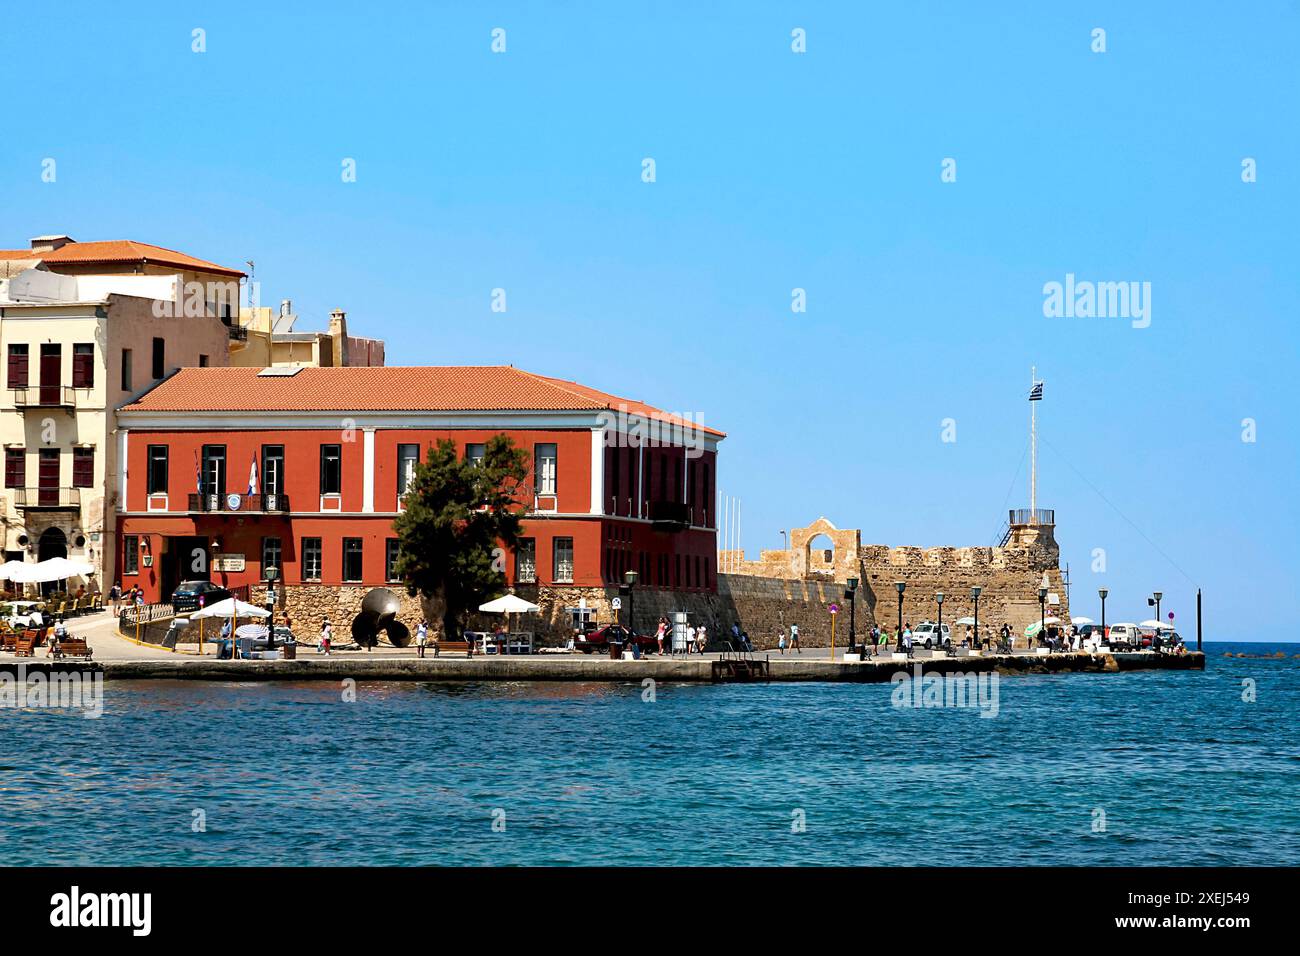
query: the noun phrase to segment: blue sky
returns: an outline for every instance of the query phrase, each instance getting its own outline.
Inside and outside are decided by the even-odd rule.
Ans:
[[[1009,507],[1028,505],[1026,447],[1030,365],[1048,385],[1040,411],[1040,506],[1054,508],[1077,613],[1096,613],[1095,587],[1109,586],[1108,619],[1142,619],[1151,588],[1190,626],[1195,586],[1205,588],[1209,637],[1252,638],[1299,617],[1295,479],[1300,459],[1294,397],[1300,264],[1296,239],[1300,7],[1295,2],[1211,3],[575,3],[219,5],[140,2],[122,11],[69,2],[6,23],[0,38],[0,73],[12,95],[0,165],[2,248],[44,232],[156,242],[234,266],[253,258],[264,304],[291,297],[304,327],[323,327],[330,308],[346,308],[354,332],[386,338],[390,364],[512,363],[695,414],[728,432],[718,483],[743,501],[745,548],[780,547],[780,531],[825,515],[870,543],[987,545]],[[1124,318],[1044,318],[1043,283],[1077,279],[1151,282],[1151,326],[1137,330]],[[506,289],[508,312],[490,311],[492,289]],[[793,288],[807,290],[807,313],[791,312]],[[795,27],[806,29],[807,53],[790,51]],[[1241,182],[1245,157],[1256,159],[1258,182]],[[956,159],[957,181],[940,182],[943,159]],[[506,53],[490,51],[495,27],[506,29]],[[643,158],[656,160],[656,182],[641,182]],[[41,181],[44,159],[56,159],[57,181]],[[1096,27],[1106,29],[1106,53],[1091,51]],[[193,29],[205,30],[206,53],[191,51]],[[356,160],[356,182],[342,182],[343,159]],[[1105,549],[1106,573],[1091,571],[1095,548]],[[956,442],[941,441],[945,418],[956,420]],[[1244,418],[1256,421],[1256,442],[1242,442]]]

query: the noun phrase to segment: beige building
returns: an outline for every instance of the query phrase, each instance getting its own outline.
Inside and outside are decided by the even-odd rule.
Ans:
[[[227,366],[242,273],[160,247],[131,242],[76,243],[65,236],[34,238],[30,250],[0,250],[0,355],[4,363],[0,402],[0,443],[4,449],[5,471],[0,497],[0,535],[7,560],[36,561],[62,555],[91,562],[103,589],[113,584],[119,448],[115,410],[182,366]]]
[[[240,367],[304,366],[309,367],[367,367],[384,365],[384,344],[382,340],[352,336],[348,332],[345,312],[337,309],[331,312],[327,332],[306,332],[294,331],[298,316],[293,313],[291,300],[282,300],[278,313],[268,307],[242,308],[239,314],[239,331],[232,333],[230,365]]]

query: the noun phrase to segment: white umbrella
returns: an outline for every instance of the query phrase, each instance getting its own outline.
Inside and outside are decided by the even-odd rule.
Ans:
[[[260,624],[245,624],[238,627],[235,632],[236,636],[242,638],[263,638],[270,632],[266,625]]]
[[[218,618],[247,617],[264,618],[270,616],[270,612],[263,608],[243,602],[233,598],[227,598],[190,614],[190,619],[201,618]]]
[[[517,613],[528,613],[540,611],[539,606],[511,594],[501,597],[480,605],[479,610],[483,612],[498,614]]]
[[[1071,623],[1075,625],[1085,625],[1095,623],[1092,619],[1085,616],[1073,616],[1071,619]]]
[[[26,563],[22,561],[15,561],[11,560],[6,562],[0,566],[0,580],[20,580],[13,575],[23,573],[23,569],[27,567]]]
[[[1038,622],[1034,622],[1027,627],[1025,631],[1026,636],[1031,636],[1039,630],[1044,625],[1048,625],[1060,623],[1059,617],[1049,616]]]
[[[1139,625],[1142,628],[1172,630],[1173,628],[1172,624],[1152,619],[1139,623]]]
[[[958,619],[953,624],[954,626],[973,625],[976,623],[974,618],[970,616],[966,616]]]

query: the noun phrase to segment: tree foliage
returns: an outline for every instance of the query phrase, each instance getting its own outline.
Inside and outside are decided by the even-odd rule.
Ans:
[[[505,555],[516,548],[520,538],[524,508],[518,501],[531,475],[527,455],[505,435],[496,435],[488,441],[480,464],[458,457],[456,443],[445,438],[430,448],[425,461],[417,464],[405,496],[405,510],[393,523],[400,544],[395,571],[412,593],[443,602],[443,633],[449,637],[458,635],[469,611],[503,591],[505,583]]]

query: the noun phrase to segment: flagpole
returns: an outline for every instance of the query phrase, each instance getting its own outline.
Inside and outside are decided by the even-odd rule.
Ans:
[[[1030,524],[1036,523],[1036,403],[1031,400],[1031,473]],[[1031,396],[1037,384],[1036,373],[1036,367],[1031,367]]]

